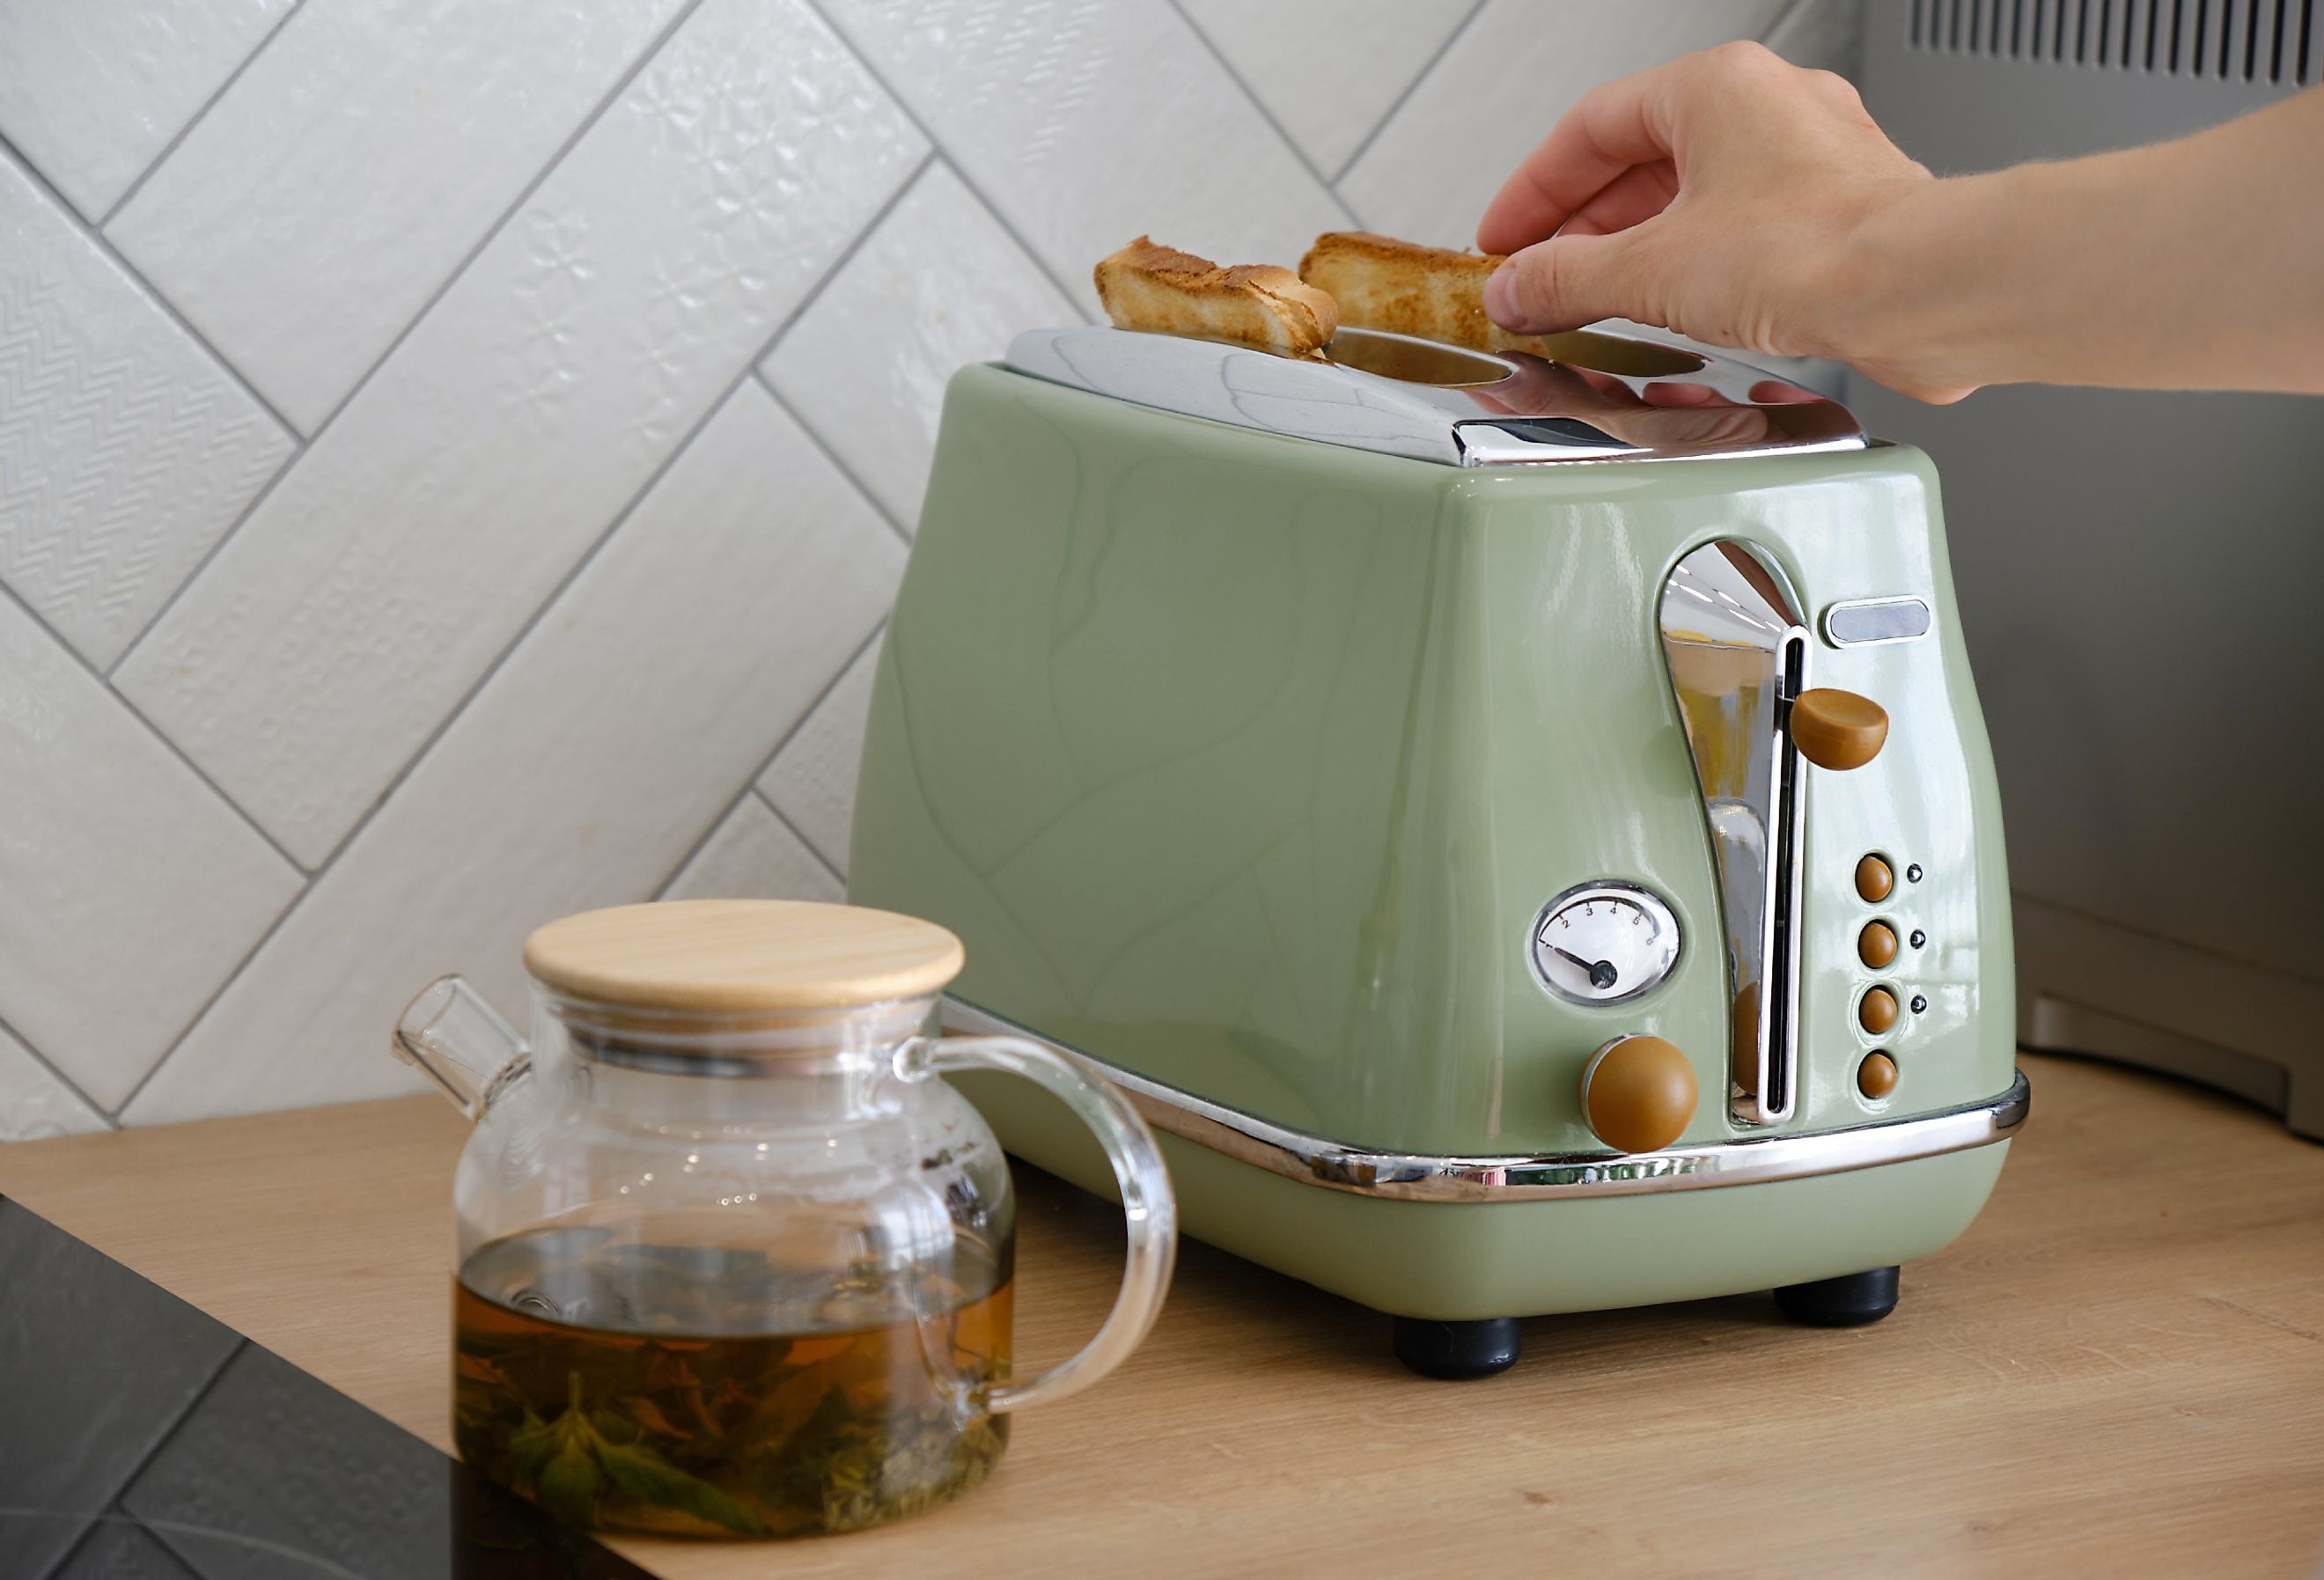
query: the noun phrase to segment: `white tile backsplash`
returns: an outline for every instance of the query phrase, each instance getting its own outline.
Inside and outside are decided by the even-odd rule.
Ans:
[[[945,383],[962,365],[999,357],[1018,329],[1080,322],[1083,317],[946,166],[929,166],[776,346],[761,367],[770,383],[850,467],[898,524],[910,531],[917,521],[933,454]]]
[[[99,669],[110,666],[292,453],[292,438],[10,160],[0,152],[0,578]]]
[[[106,1128],[106,1118],[46,1067],[15,1038],[0,1029],[0,1141],[39,1140],[60,1135],[89,1132]]]
[[[1182,17],[1163,0],[825,0],[825,12],[924,123],[954,162],[1093,315],[1098,308],[1089,273],[1097,259],[1140,235],[1226,262],[1295,262],[1317,231],[1346,226],[1348,210],[1306,171]]]
[[[919,160],[924,145],[896,109],[799,0],[708,0],[461,277],[120,669],[121,688],[306,865],[327,856],[555,586]]]
[[[1435,245],[1469,247],[1483,208],[1511,170],[1544,137],[1563,112],[1596,83],[1736,38],[1758,38],[1781,19],[1794,0],[1563,0],[1553,9],[1522,0],[1490,0],[1422,79],[1340,182],[1370,228]]]
[[[847,872],[856,765],[861,754],[880,650],[876,642],[862,651],[779,753],[758,781],[758,789],[832,868],[843,875]]]
[[[1178,0],[1183,9],[1310,160],[1326,177],[1336,175],[1477,3],[1472,0]]]
[[[0,596],[0,1015],[93,1099],[111,1106],[127,1096],[299,891],[299,874],[14,601]]]
[[[383,1039],[404,1000],[437,974],[463,970],[519,1024],[525,1008],[518,950],[530,929],[571,910],[650,896],[688,854],[883,614],[904,556],[893,533],[760,387],[747,382],[724,407],[281,926],[129,1109],[134,1123],[232,1112],[263,1092],[271,1106],[345,1100],[410,1088],[410,1072],[388,1058]]]
[[[679,9],[681,0],[547,0],[480,6],[465,0],[309,0],[106,227],[109,239],[290,422],[308,434],[332,411]]]
[[[294,5],[295,0],[8,0],[0,5],[0,137],[5,137],[84,216],[95,222],[111,208]]]
[[[660,897],[665,899],[763,898],[837,901],[844,898],[844,884],[755,793],[745,793],[698,851],[674,877]]]
[[[1090,265],[1138,232],[1229,260],[1295,262],[1317,230],[1350,224],[1462,243],[1499,176],[1589,82],[1721,38],[1757,33],[1801,60],[1846,69],[1861,0],[1568,0],[1555,7],[1445,0],[0,0],[0,1140],[414,1090],[381,1048],[406,994],[453,968],[520,1012],[523,933],[568,910],[669,894],[839,895],[876,642],[927,481],[945,379],[1025,327],[1095,315]]]

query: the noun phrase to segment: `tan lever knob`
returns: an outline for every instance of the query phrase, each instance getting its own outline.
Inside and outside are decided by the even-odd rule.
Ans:
[[[1695,1113],[1699,1093],[1693,1069],[1682,1050],[1668,1040],[1652,1035],[1634,1034],[1616,1038],[1600,1048],[1583,1071],[1581,1094],[1583,1109],[1591,1129],[1608,1145],[1626,1154],[1658,1150],[1678,1139]]]
[[[1879,705],[1858,694],[1836,688],[1818,688],[1803,691],[1792,703],[1790,724],[1792,737],[1800,753],[1817,766],[1831,770],[1853,770],[1872,762],[1885,744],[1888,728],[1888,716]]]

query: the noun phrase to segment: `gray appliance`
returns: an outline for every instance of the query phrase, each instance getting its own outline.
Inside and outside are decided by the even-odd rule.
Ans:
[[[1960,612],[1999,768],[2015,905],[2022,1041],[2030,1047],[2102,1055],[2176,1073],[2236,1093],[2282,1113],[2294,1132],[2324,1140],[2324,398],[2015,388],[1987,390],[1952,408],[1928,408],[1854,378],[1848,400],[1869,430],[1925,448],[1942,473]],[[1868,108],[1904,149],[1942,174],[2155,142],[2232,117],[2324,79],[2324,0],[1870,0],[1861,86]]]

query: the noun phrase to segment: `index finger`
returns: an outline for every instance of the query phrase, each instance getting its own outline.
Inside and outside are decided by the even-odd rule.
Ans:
[[[1488,207],[1476,233],[1479,248],[1491,254],[1511,253],[1546,238],[1614,180],[1634,166],[1671,159],[1674,154],[1672,106],[1674,80],[1685,62],[1680,60],[1598,86],[1572,106],[1505,182]]]

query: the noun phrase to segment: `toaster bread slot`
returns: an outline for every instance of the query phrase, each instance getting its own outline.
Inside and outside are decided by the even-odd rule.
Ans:
[[[1760,1071],[1761,1123],[1774,1123],[1792,1115],[1796,1073],[1797,1012],[1800,942],[1797,910],[1803,854],[1800,847],[1803,808],[1802,759],[1789,725],[1792,703],[1806,689],[1807,633],[1795,628],[1783,639],[1781,658],[1783,682],[1776,710],[1783,719],[1773,818],[1777,847],[1770,889],[1770,991],[1765,995],[1770,1022],[1763,1046],[1767,1053]]]

